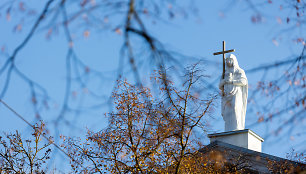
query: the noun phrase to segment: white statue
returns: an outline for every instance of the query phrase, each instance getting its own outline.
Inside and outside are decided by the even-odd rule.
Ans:
[[[245,129],[245,117],[247,105],[248,87],[248,82],[244,70],[239,67],[238,62],[235,55],[231,54],[226,58],[226,65],[224,77],[220,82],[219,87],[223,91],[222,100],[222,116],[225,122],[225,131],[240,130]]]

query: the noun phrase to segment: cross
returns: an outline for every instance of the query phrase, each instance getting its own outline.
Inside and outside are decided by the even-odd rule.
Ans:
[[[225,41],[223,41],[223,51],[219,52],[216,52],[212,54],[215,55],[223,54],[223,68],[222,79],[224,79],[225,69],[225,54],[228,53],[236,51],[234,50],[236,49],[226,50],[225,49]]]
[[[212,53],[215,55],[223,54],[223,68],[222,79],[224,79],[225,73],[225,54],[228,53],[236,51],[233,49],[229,50],[225,50],[225,41],[223,41],[223,51],[219,52]],[[222,96],[224,96],[224,86],[222,89]]]

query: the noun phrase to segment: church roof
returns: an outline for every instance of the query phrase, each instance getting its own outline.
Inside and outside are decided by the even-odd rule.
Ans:
[[[229,144],[224,142],[218,141],[214,141],[205,147],[199,150],[200,152],[204,153],[211,150],[216,149],[222,149],[236,151],[240,153],[246,154],[254,156],[259,156],[263,158],[266,158],[270,160],[276,161],[289,160],[287,159],[286,159],[278,157],[264,153],[255,151],[241,147]],[[292,162],[294,162],[293,160]]]
[[[249,171],[253,171],[250,173],[271,173],[271,164],[281,164],[291,165],[288,167],[294,168],[298,166],[302,168],[302,169],[306,169],[306,164],[301,163],[278,157],[264,153],[255,151],[245,148],[219,141],[214,141],[208,145],[203,148],[199,150],[199,152],[204,154],[205,155],[207,154],[212,161],[215,161],[213,156],[212,153],[217,152],[220,157],[220,153],[223,159],[230,163],[240,163],[241,165],[245,165],[249,170]],[[241,161],[244,161],[244,164],[242,164]]]

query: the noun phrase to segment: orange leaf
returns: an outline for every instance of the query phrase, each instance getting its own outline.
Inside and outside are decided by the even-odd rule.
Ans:
[[[258,120],[258,122],[263,122],[264,121],[264,117],[262,115]]]
[[[83,34],[85,38],[86,36],[86,38],[89,37],[90,33],[87,29],[86,32],[85,30]]]
[[[115,31],[117,34],[121,35],[122,33],[120,28],[116,28]]]

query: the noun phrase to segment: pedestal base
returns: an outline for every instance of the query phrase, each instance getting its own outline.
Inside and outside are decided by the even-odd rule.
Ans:
[[[210,142],[219,141],[223,142],[237,146],[252,150],[259,152],[261,152],[262,148],[262,147],[261,143],[265,140],[259,136],[252,131],[248,129],[243,129],[245,130],[240,130],[224,132],[212,134],[209,134],[208,137],[210,138]]]

